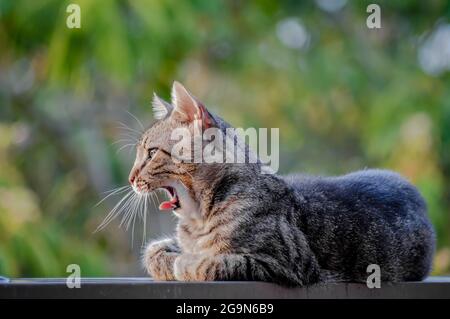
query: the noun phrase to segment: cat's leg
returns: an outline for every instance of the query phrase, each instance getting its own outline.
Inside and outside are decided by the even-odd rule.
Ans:
[[[149,274],[156,280],[175,280],[173,269],[174,261],[179,255],[181,251],[175,239],[171,238],[151,242],[146,248],[144,254],[143,258],[143,262],[144,266]]]
[[[291,271],[288,270],[274,259],[266,259],[246,254],[221,254],[217,255],[197,254],[181,254],[176,259],[174,265],[174,275],[176,280],[185,281],[203,281],[226,280],[251,280],[277,282],[283,282],[293,284],[300,284],[296,278],[289,278]]]

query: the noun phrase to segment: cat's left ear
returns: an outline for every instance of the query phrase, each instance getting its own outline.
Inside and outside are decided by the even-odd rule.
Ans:
[[[206,129],[210,127],[215,126],[215,122],[213,118],[204,105],[187,90],[183,85],[176,81],[174,81],[172,89],[172,105],[174,106],[174,110],[171,116],[177,120],[181,122],[192,122],[197,120],[201,120],[203,128]]]
[[[153,115],[156,120],[160,120],[164,119],[169,115],[170,115],[173,110],[173,106],[159,97],[154,93],[153,99],[152,102]]]

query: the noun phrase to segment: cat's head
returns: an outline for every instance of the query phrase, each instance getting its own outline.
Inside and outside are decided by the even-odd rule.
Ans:
[[[192,192],[193,176],[199,164],[181,160],[174,155],[174,146],[180,142],[173,135],[174,131],[181,132],[191,132],[193,137],[196,129],[204,130],[217,125],[215,118],[209,113],[205,106],[179,83],[175,81],[172,88],[172,103],[165,102],[155,94],[153,100],[153,111],[156,122],[144,132],[137,144],[136,157],[134,164],[129,176],[129,181],[135,192],[140,193],[152,192],[157,189],[164,189],[170,199],[160,204],[160,210],[178,210],[182,205],[194,207],[196,203],[192,201],[193,196]]]

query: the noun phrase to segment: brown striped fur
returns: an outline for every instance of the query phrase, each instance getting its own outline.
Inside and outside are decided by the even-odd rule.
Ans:
[[[417,189],[397,174],[379,170],[366,170],[339,177],[326,178],[303,176],[283,177],[273,174],[262,174],[262,163],[231,164],[179,163],[171,158],[171,151],[176,142],[170,138],[174,129],[184,127],[192,131],[195,120],[200,120],[204,127],[214,126],[224,131],[229,125],[220,118],[209,113],[204,106],[181,85],[175,82],[172,91],[172,104],[165,102],[155,96],[154,105],[158,119],[143,135],[137,147],[136,159],[130,174],[130,182],[137,192],[151,192],[167,185],[176,189],[180,207],[173,210],[179,221],[174,237],[149,243],[144,253],[143,263],[149,274],[157,280],[178,280],[193,281],[216,280],[258,280],[274,282],[285,285],[308,285],[331,278],[340,280],[365,281],[367,277],[366,269],[369,264],[379,264],[382,271],[382,280],[392,281],[421,279],[429,273],[434,249],[434,232],[426,213],[426,206]],[[244,152],[250,152],[247,145],[239,145]]]

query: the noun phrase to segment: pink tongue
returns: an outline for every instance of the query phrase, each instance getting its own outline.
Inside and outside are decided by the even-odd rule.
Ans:
[[[172,210],[177,207],[176,202],[177,204],[177,200],[176,196],[169,201],[162,202],[159,207],[160,210]]]

